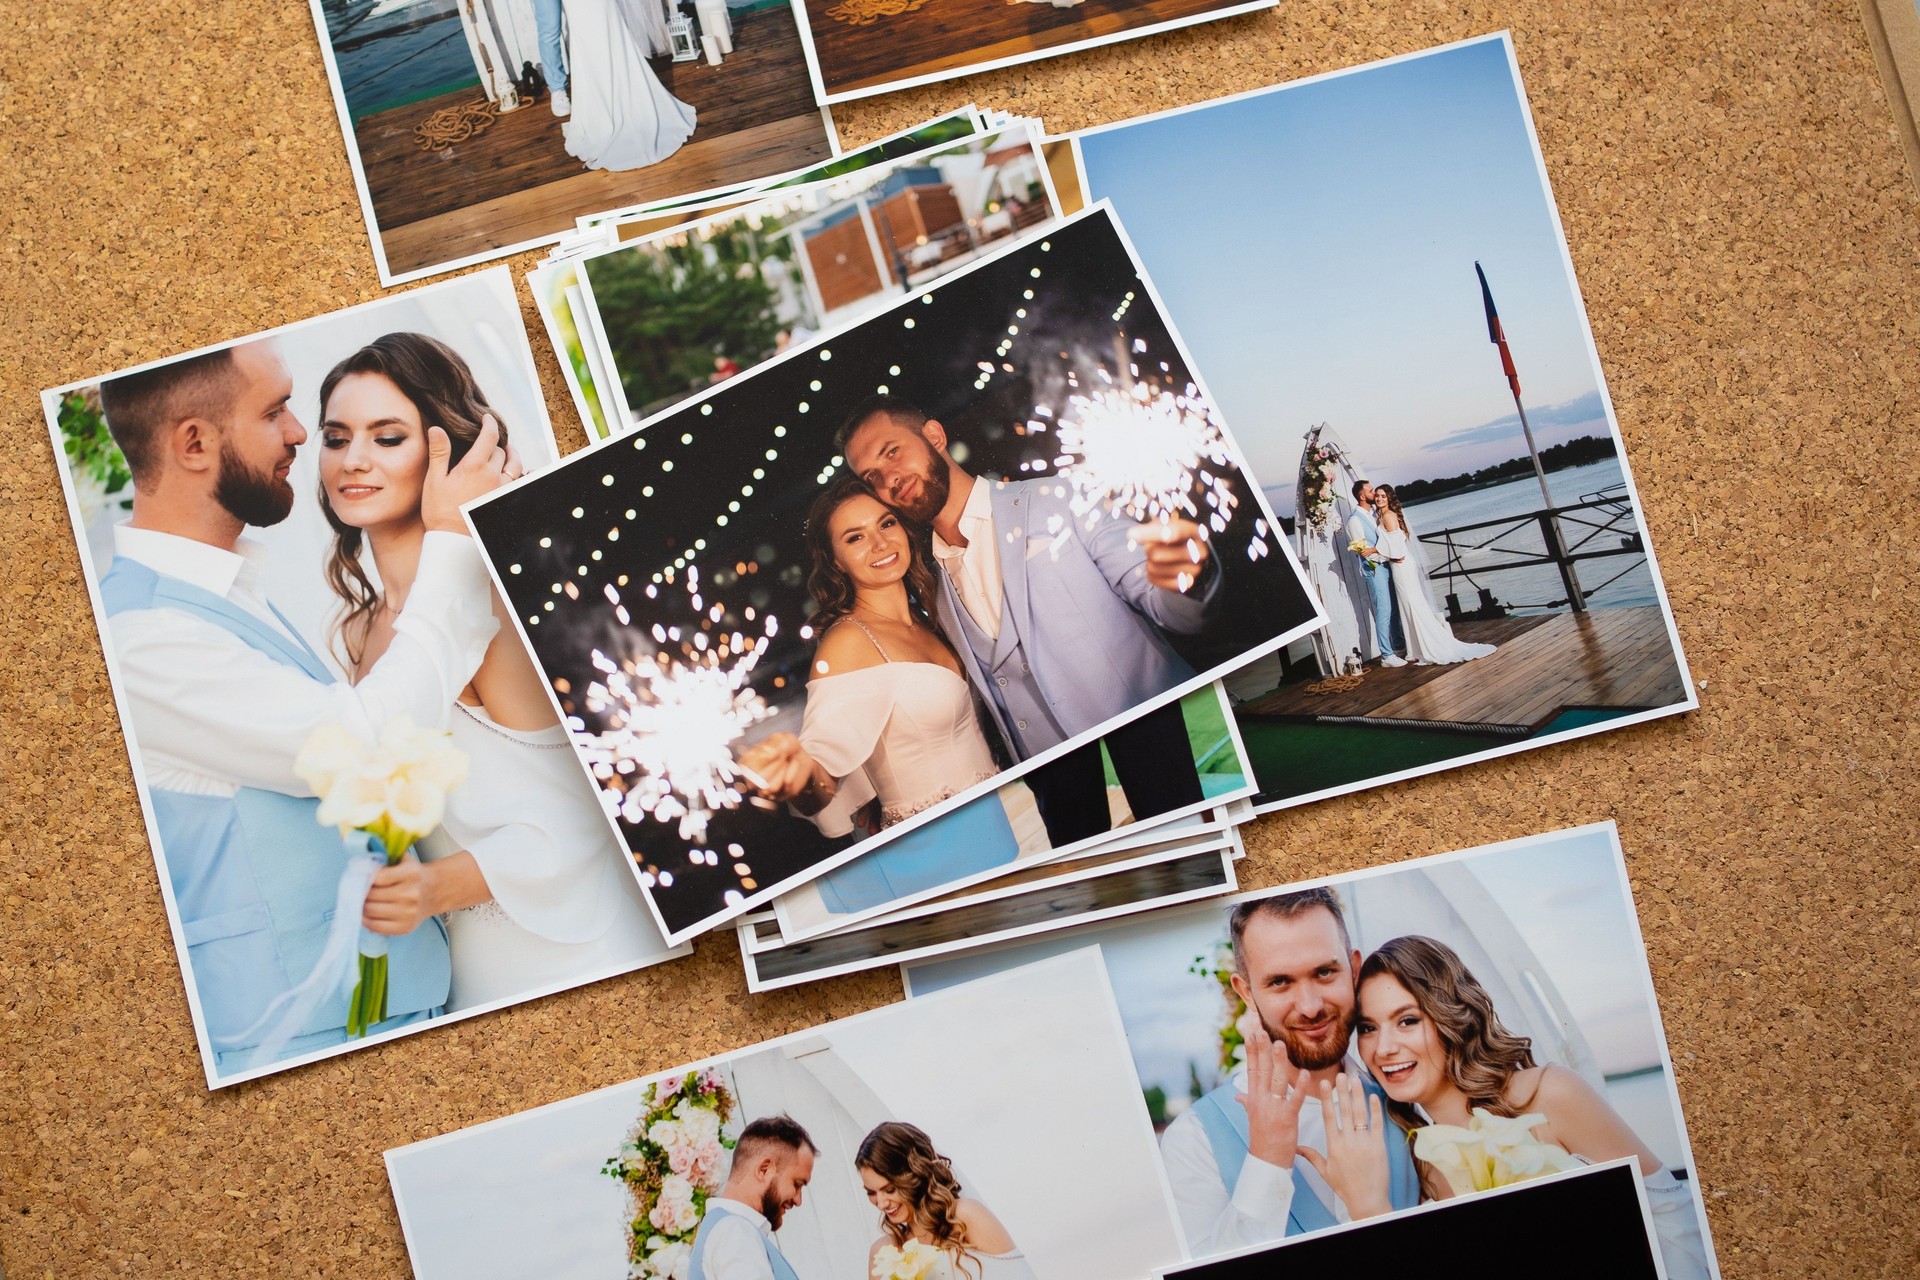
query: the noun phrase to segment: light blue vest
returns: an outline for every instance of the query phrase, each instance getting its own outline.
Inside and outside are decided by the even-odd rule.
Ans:
[[[1019,759],[1027,759],[1065,741],[1069,735],[1059,726],[1033,674],[1017,627],[1011,616],[1003,590],[999,636],[990,639],[962,602],[951,576],[942,572],[938,579],[951,616],[956,618],[974,664],[976,687],[986,691],[997,714],[996,720],[1014,739],[1009,745]]]
[[[1249,1151],[1250,1132],[1247,1114],[1235,1095],[1243,1091],[1230,1082],[1195,1101],[1193,1111],[1206,1134],[1229,1197],[1233,1194]],[[1305,1160],[1296,1160],[1293,1169],[1293,1192],[1286,1231],[1288,1237],[1338,1226],[1337,1219],[1304,1178]],[[1417,1170],[1404,1132],[1395,1124],[1389,1123],[1386,1137],[1390,1167],[1390,1202],[1395,1210],[1415,1207],[1420,1193]],[[1368,1094],[1386,1100],[1383,1092],[1371,1078],[1362,1078]]]
[[[274,999],[311,973],[330,927],[339,882],[348,854],[336,830],[316,822],[317,801],[244,786],[231,798],[155,788],[149,792],[201,1016],[222,1073],[244,1069],[259,1035],[244,1036]],[[254,649],[325,684],[335,677],[310,647],[279,632],[223,598],[125,558],[116,558],[100,584],[107,615],[152,608],[172,608],[214,623]],[[389,939],[389,1016],[369,1033],[442,1013],[450,982],[450,959],[443,926],[431,919],[408,935]],[[282,1055],[289,1056],[344,1042],[348,995],[342,992],[322,1004]]]
[[[724,1209],[715,1214],[710,1200],[708,1211],[697,1232],[690,1260],[689,1280],[707,1280],[704,1268],[704,1252],[714,1233],[710,1230],[720,1218],[741,1216]],[[741,1217],[742,1224],[755,1235],[763,1246],[775,1280],[798,1280],[797,1274],[768,1236],[757,1230],[753,1223]],[[729,1280],[729,1278],[716,1276],[713,1280]]]

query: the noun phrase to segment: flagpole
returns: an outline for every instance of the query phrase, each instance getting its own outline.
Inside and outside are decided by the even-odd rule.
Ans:
[[[1556,561],[1571,608],[1577,612],[1585,611],[1586,604],[1557,514],[1553,514],[1554,502],[1548,486],[1545,470],[1523,405],[1517,373],[1482,265],[1476,260],[1475,269],[1482,292],[1490,339],[1499,349],[1532,464],[1545,506],[1542,521],[1543,532],[1547,534],[1549,553]]]

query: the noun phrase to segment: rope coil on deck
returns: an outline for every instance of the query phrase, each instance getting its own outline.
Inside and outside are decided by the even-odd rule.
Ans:
[[[436,151],[467,140],[485,131],[498,119],[499,111],[493,102],[482,99],[457,106],[440,109],[413,130],[416,141],[423,150]]]
[[[853,25],[868,25],[884,17],[892,17],[917,10],[929,0],[843,0],[825,11],[829,17]]]

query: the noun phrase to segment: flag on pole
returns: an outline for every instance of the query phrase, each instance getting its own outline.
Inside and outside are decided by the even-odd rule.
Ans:
[[[1475,267],[1483,297],[1490,341],[1499,348],[1504,373],[1509,382],[1514,397],[1517,402],[1521,395],[1517,372],[1502,328],[1486,277],[1480,263],[1476,261]]]

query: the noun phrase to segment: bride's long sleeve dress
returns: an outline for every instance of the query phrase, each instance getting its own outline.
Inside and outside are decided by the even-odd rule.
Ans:
[[[674,154],[695,131],[696,110],[667,91],[647,62],[649,52],[664,52],[664,17],[643,8],[660,0],[565,0],[572,113],[563,128],[566,150],[593,169],[628,170],[654,165]]]
[[[1450,628],[1433,607],[1421,573],[1411,553],[1410,542],[1406,531],[1382,529],[1378,549],[1390,559],[1392,582],[1399,607],[1406,646],[1406,661],[1418,664],[1454,664],[1489,656],[1497,650],[1495,646],[1461,641],[1455,638]]]

